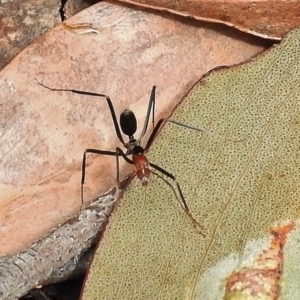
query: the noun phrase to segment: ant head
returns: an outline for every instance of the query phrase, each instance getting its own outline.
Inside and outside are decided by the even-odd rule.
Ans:
[[[122,131],[125,135],[129,136],[129,138],[133,138],[133,136],[136,132],[137,128],[137,121],[134,113],[130,110],[127,109],[123,111],[120,116],[120,124]]]

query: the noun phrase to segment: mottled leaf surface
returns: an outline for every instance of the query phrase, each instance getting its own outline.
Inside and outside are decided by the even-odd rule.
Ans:
[[[171,188],[159,177],[152,175],[150,184],[145,188],[135,179],[109,222],[108,228],[95,256],[83,295],[84,300],[97,299],[246,299],[242,293],[224,290],[229,276],[243,268],[251,270],[270,270],[270,261],[275,261],[273,274],[281,276],[278,281],[273,281],[272,291],[264,299],[274,299],[273,295],[281,296],[281,299],[296,299],[299,295],[299,247],[298,220],[300,212],[300,124],[299,119],[300,101],[300,29],[289,33],[281,44],[266,52],[257,59],[233,68],[214,71],[196,84],[172,115],[171,119],[199,128],[205,128],[204,132],[194,131],[168,122],[155,141],[148,155],[150,161],[166,169],[177,177],[193,216],[204,226],[205,238],[200,235],[180,206]],[[263,254],[271,252],[269,260]],[[288,230],[277,229],[288,225]]]

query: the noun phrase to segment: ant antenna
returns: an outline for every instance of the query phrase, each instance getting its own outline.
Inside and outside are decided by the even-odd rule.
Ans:
[[[198,223],[191,214],[182,192],[181,188],[175,177],[169,172],[153,163],[149,162],[144,153],[144,152],[148,150],[156,135],[163,123],[167,121],[185,127],[200,131],[203,130],[197,128],[182,124],[178,122],[166,119],[160,119],[154,128],[144,148],[139,145],[147,130],[151,112],[152,112],[152,124],[154,125],[155,93],[157,87],[153,85],[152,89],[143,128],[138,140],[133,137],[137,130],[137,121],[134,113],[130,109],[125,109],[120,116],[120,126],[118,124],[114,108],[110,97],[104,94],[83,91],[72,89],[61,89],[51,88],[39,82],[38,84],[52,91],[64,91],[78,94],[105,98],[110,110],[116,134],[119,140],[123,145],[126,150],[126,154],[121,148],[117,147],[115,151],[92,149],[86,149],[83,154],[82,165],[81,192],[81,200],[83,205],[83,187],[85,180],[86,158],[87,154],[89,153],[112,156],[116,157],[117,180],[118,184],[120,183],[119,176],[119,157],[121,156],[126,162],[135,166],[135,170],[130,177],[132,180],[135,176],[141,181],[142,185],[147,185],[149,180],[150,174],[153,173],[164,180],[173,190],[178,200],[178,196],[173,187],[167,180],[150,169],[149,166],[161,173],[175,182],[181,202],[181,206],[193,222],[194,224],[203,229],[203,226]],[[128,137],[128,142],[125,143],[120,130]],[[127,157],[132,154],[132,159]],[[201,232],[203,236],[205,235]]]

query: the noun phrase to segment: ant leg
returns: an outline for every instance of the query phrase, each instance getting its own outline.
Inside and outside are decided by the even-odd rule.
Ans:
[[[145,120],[143,129],[141,133],[139,140],[138,138],[139,143],[145,134],[148,126],[151,110],[152,112],[152,119],[153,129],[154,127],[154,123],[155,105],[155,96],[156,86],[153,86],[152,89],[150,97],[148,106]]]
[[[174,180],[176,184],[177,188],[179,192],[180,197],[182,201],[179,201],[177,193],[176,193],[174,188],[170,183],[169,181],[168,181],[160,175],[152,171],[151,172],[155,175],[163,180],[166,184],[170,186],[170,187],[173,191],[176,197],[185,213],[186,213],[193,223],[196,228],[197,226],[199,230],[198,232],[204,237],[206,237],[206,234],[204,233],[203,232],[204,227],[193,217],[188,208],[184,199],[184,197],[181,189],[179,184],[175,179],[175,177],[171,174],[163,170],[166,173],[162,173],[168,176],[167,174],[171,175],[171,177],[170,178]]]
[[[81,187],[81,201],[83,205],[83,186],[85,181],[85,177],[86,161],[86,155],[87,153],[91,153],[103,155],[116,156],[117,154],[116,152],[112,151],[101,150],[93,149],[86,149],[84,152],[82,162],[82,170]]]
[[[204,128],[200,128],[192,126],[176,121],[170,119],[166,119],[166,122],[169,122],[177,125],[183,127],[198,131],[206,131],[206,129]]]
[[[148,150],[152,143],[155,137],[161,126],[165,121],[167,119],[160,119],[153,130],[150,136],[144,149],[146,151]]]
[[[82,169],[81,188],[81,200],[83,205],[83,185],[85,181],[85,177],[86,161],[86,155],[87,153],[91,153],[103,155],[114,156],[119,157],[117,156],[122,156],[124,160],[128,163],[133,164],[133,161],[129,159],[123,151],[118,147],[117,146],[116,151],[101,150],[95,149],[87,149],[84,151],[82,163]],[[117,157],[117,178],[119,175],[119,162]]]
[[[117,150],[117,147],[116,150],[116,170],[117,174],[116,175],[118,185],[119,183],[119,154]]]
[[[179,184],[176,180],[176,179],[173,175],[162,168],[152,163],[149,163],[149,165],[161,173],[165,175],[171,179],[175,182],[179,191],[180,197],[185,210],[189,211],[189,209],[185,200],[181,189]]]
[[[62,91],[71,92],[77,94],[92,96],[98,97],[102,97],[106,98],[107,103],[109,107],[113,121],[117,137],[123,145],[125,143],[120,130],[117,120],[115,112],[111,99],[107,95],[99,93],[96,93],[83,91],[71,89],[57,89],[49,87],[39,82],[38,83],[38,84],[52,91]]]
[[[151,145],[153,141],[157,134],[157,133],[162,126],[163,123],[168,122],[187,128],[198,131],[205,131],[205,129],[195,127],[188,125],[175,121],[171,120],[167,118],[163,118],[159,120],[152,132],[149,138],[145,147],[145,151],[147,151]]]
[[[133,164],[133,161],[129,159],[125,153],[118,147],[116,147],[116,158],[117,174],[117,179],[118,185],[120,181],[119,180],[119,156],[122,156],[124,160],[128,163]]]
[[[126,154],[125,154],[121,148],[117,147],[116,146],[116,151],[121,157],[122,155],[122,157],[126,162],[130,164],[134,164],[132,160],[128,158]]]

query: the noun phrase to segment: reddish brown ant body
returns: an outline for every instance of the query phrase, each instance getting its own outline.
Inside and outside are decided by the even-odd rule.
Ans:
[[[137,176],[137,178],[141,181],[142,185],[147,185],[150,174],[149,165],[148,159],[146,157],[143,153],[143,151],[142,147],[138,146],[133,150],[138,151],[137,154],[133,153],[133,158],[132,158],[135,169],[133,176]]]

